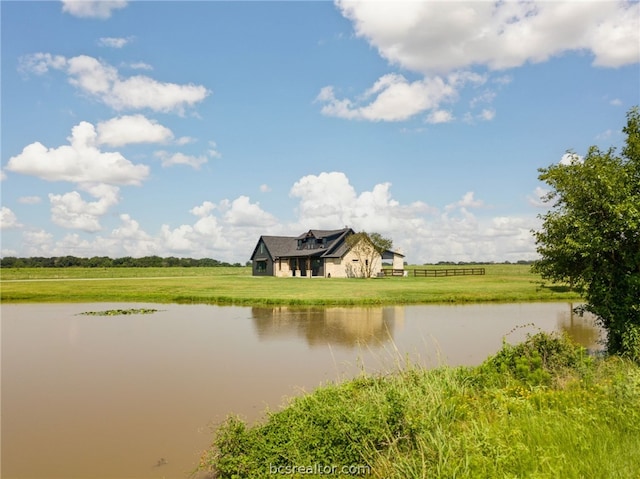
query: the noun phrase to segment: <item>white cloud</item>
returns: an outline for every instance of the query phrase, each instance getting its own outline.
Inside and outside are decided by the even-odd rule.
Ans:
[[[139,223],[127,214],[121,214],[119,217],[121,221],[121,225],[113,230],[110,237],[120,240],[146,240],[150,239],[149,235],[142,230],[141,229]]]
[[[616,67],[637,62],[640,52],[638,21],[640,17],[640,4],[632,1],[600,2],[596,1],[458,2],[427,1],[419,2],[366,2],[347,0],[337,0],[337,5],[343,15],[353,22],[356,35],[366,39],[391,64],[427,74],[440,73],[477,66],[485,66],[495,71],[520,66],[527,62],[540,62],[568,51],[589,51],[593,56],[593,64],[597,66]]]
[[[68,139],[69,144],[54,148],[47,148],[38,141],[25,147],[21,153],[9,159],[6,169],[13,172],[35,176],[48,181],[67,181],[80,184],[87,183],[100,183],[130,185],[139,185],[148,176],[149,170],[148,166],[139,164],[135,165],[119,153],[115,152],[102,152],[97,147],[97,134],[93,125],[87,122],[81,122],[72,129],[71,135]]]
[[[209,146],[208,155],[212,158],[213,158],[217,159],[222,158],[222,154],[218,151],[216,142],[214,141],[209,141]]]
[[[406,252],[408,261],[418,263],[447,260],[462,261],[480,260],[493,261],[532,259],[536,256],[534,243],[530,230],[537,224],[534,218],[507,217],[487,218],[476,216],[472,211],[483,207],[485,203],[470,192],[465,193],[461,199],[441,209],[420,201],[403,205],[392,197],[390,183],[375,184],[371,190],[357,194],[344,173],[333,172],[305,176],[293,185],[290,195],[298,199],[297,222],[286,226],[287,230],[284,234],[295,234],[308,228],[335,229],[347,225],[358,231],[378,232],[394,240],[394,246]]]
[[[261,184],[259,188],[260,192],[265,193],[271,192],[271,188],[266,184]]]
[[[454,210],[460,208],[480,208],[484,206],[484,202],[481,200],[475,200],[475,192],[471,191],[464,194],[461,200],[454,203],[450,204],[445,207],[445,211],[449,211]]]
[[[362,119],[372,121],[402,121],[424,111],[437,108],[441,103],[455,98],[457,94],[455,88],[440,77],[428,78],[419,81],[409,82],[400,74],[389,74],[382,77],[356,102],[346,99],[341,100],[336,98],[333,87],[324,87],[320,92],[316,100],[325,104],[320,111],[325,115],[349,119]]]
[[[527,198],[528,203],[532,206],[536,208],[546,208],[547,206],[545,199],[549,193],[549,190],[541,187],[536,187],[532,195],[529,195]]]
[[[559,164],[564,165],[569,165],[581,163],[583,162],[583,157],[575,153],[571,152],[566,152],[562,157],[559,162]]]
[[[479,116],[480,119],[487,121],[493,120],[495,117],[496,113],[494,109],[483,109]]]
[[[95,185],[87,187],[87,191],[98,200],[93,202],[88,202],[82,199],[81,194],[75,191],[61,195],[49,194],[49,198],[51,205],[51,217],[53,222],[61,227],[73,229],[78,229],[89,232],[95,232],[101,230],[100,218],[107,213],[110,207],[118,203],[119,199],[119,187],[104,185]]]
[[[23,196],[25,197],[21,197],[18,199],[19,203],[26,204],[38,204],[42,201],[41,197],[37,196]]]
[[[640,60],[640,3],[633,1],[535,1],[473,2],[417,1],[394,2],[347,0],[337,0],[336,4],[342,15],[352,22],[356,36],[366,39],[390,65],[424,75],[423,79],[409,82],[403,75],[392,73],[382,76],[358,99],[337,98],[335,86],[323,87],[315,100],[323,104],[321,111],[325,115],[348,119],[376,121],[403,121],[428,110],[427,122],[437,123],[446,118],[440,108],[442,103],[455,101],[461,89],[468,85],[478,86],[488,81],[488,75],[470,71],[478,68],[501,71],[531,63],[543,62],[570,51],[591,53],[594,66],[615,67],[636,63]],[[464,118],[468,122],[493,120],[496,113],[491,107],[478,114],[467,113]],[[473,109],[480,102],[491,103],[497,94],[488,89],[470,102]],[[502,75],[490,80],[495,85],[502,86],[512,81],[510,75]]]
[[[123,116],[111,119],[107,121],[98,123],[97,128],[98,137],[97,143],[115,147],[136,143],[165,143],[169,141],[173,138],[173,134],[170,129],[159,124],[155,120],[150,120],[141,114]]]
[[[52,256],[53,244],[53,235],[45,230],[40,230],[36,231],[25,231],[22,236],[23,240],[23,244],[24,254],[19,254],[19,256]]]
[[[250,198],[244,195],[237,198],[230,203],[226,205],[228,208],[224,215],[225,221],[229,224],[235,226],[269,227],[278,224],[278,220],[272,215],[266,212],[260,207],[259,203],[251,203]]]
[[[135,62],[129,64],[128,67],[133,69],[142,70],[153,70],[152,66],[144,62]]]
[[[188,210],[196,219],[176,226],[164,224],[155,233],[144,231],[138,222],[128,214],[120,214],[120,225],[102,236],[96,234],[101,216],[117,199],[117,188],[109,189],[104,186],[86,190],[96,201],[86,201],[76,192],[53,196],[56,206],[57,221],[64,226],[93,231],[91,239],[83,238],[77,234],[70,234],[57,241],[45,231],[24,233],[22,255],[50,256],[70,254],[82,256],[107,255],[114,257],[151,255],[170,256],[210,257],[224,261],[245,263],[261,234],[296,235],[311,228],[334,229],[347,225],[358,231],[378,232],[393,240],[395,248],[406,252],[408,262],[417,263],[444,261],[494,261],[532,259],[536,257],[534,241],[530,231],[539,227],[539,220],[531,216],[487,215],[484,201],[471,192],[464,193],[459,200],[438,208],[419,200],[403,204],[393,197],[391,183],[376,184],[364,191],[357,192],[344,173],[334,171],[301,177],[291,188],[290,195],[298,202],[293,221],[277,218],[246,196],[218,201],[206,200]]]
[[[101,37],[98,41],[98,45],[101,46],[113,48],[122,48],[131,41],[131,38],[113,37]]]
[[[168,167],[178,165],[184,165],[189,166],[197,170],[204,164],[208,162],[208,158],[205,156],[192,156],[181,153],[170,153],[162,150],[154,153],[154,156],[160,159],[163,167]]]
[[[105,19],[110,18],[113,10],[121,9],[127,6],[127,0],[62,0],[63,6],[62,11],[77,17],[84,18],[92,18]]]
[[[199,206],[194,207],[190,211],[190,213],[201,218],[208,216],[216,207],[216,205],[209,201],[205,201]]]
[[[596,139],[600,141],[604,140],[608,140],[612,138],[613,137],[615,133],[613,130],[609,129],[603,132],[596,135]]]
[[[453,121],[453,116],[450,111],[442,110],[435,110],[430,113],[426,119],[427,123],[435,124],[444,123],[448,123]]]
[[[324,172],[318,175],[307,175],[295,183],[291,189],[290,196],[299,199],[297,214],[301,229],[305,229],[304,223],[309,223],[310,227],[326,229],[340,228],[346,225],[359,229],[370,231],[391,230],[395,225],[410,224],[416,216],[433,213],[433,209],[426,204],[418,201],[408,205],[401,205],[390,197],[390,183],[375,185],[372,191],[358,195],[345,174],[341,172]]]
[[[3,206],[0,209],[0,229],[4,230],[21,228],[23,225],[19,223],[16,216],[10,208]]]
[[[144,109],[148,108],[155,111],[184,113],[185,107],[190,107],[204,100],[211,93],[204,86],[191,84],[183,85],[159,82],[147,76],[139,75],[123,79],[116,68],[95,58],[85,55],[76,56],[68,59],[62,56],[54,56],[48,53],[37,53],[21,57],[19,70],[25,73],[45,74],[50,69],[62,70],[67,74],[69,83],[84,93],[95,98],[116,110]]]
[[[617,98],[610,100],[610,105],[615,106],[622,106],[622,104],[623,104],[621,100]]]

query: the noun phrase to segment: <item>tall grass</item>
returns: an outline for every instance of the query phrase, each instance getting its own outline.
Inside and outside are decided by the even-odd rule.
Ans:
[[[250,478],[271,477],[277,471],[314,465],[331,466],[333,474],[292,474],[288,477],[462,478],[528,477],[543,478],[638,478],[640,468],[640,366],[617,358],[594,359],[564,337],[539,333],[517,347],[505,345],[501,351],[478,367],[425,369],[413,366],[388,375],[364,375],[341,384],[326,385],[309,394],[293,399],[280,411],[268,414],[266,420],[251,427],[235,416],[219,426],[212,446],[202,457],[200,469],[220,478]]]

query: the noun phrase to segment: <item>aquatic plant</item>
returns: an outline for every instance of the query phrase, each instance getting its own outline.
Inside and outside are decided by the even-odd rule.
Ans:
[[[139,308],[137,309],[134,308],[130,309],[115,309],[99,311],[91,311],[78,313],[82,315],[99,316],[117,316],[122,315],[145,314],[151,314],[160,311],[156,309],[144,308]]]

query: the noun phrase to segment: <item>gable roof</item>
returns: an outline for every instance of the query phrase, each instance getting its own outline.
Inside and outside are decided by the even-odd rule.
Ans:
[[[350,234],[354,233],[351,228],[345,228],[338,230],[316,230],[312,229],[296,237],[284,236],[261,236],[251,256],[251,260],[256,260],[267,259],[269,256],[272,260],[283,257],[340,257],[346,253],[348,249],[344,239]],[[310,249],[298,249],[298,240],[302,240],[307,238],[324,239],[327,241],[322,248]],[[259,254],[258,249],[261,242],[263,242],[267,250],[264,254]]]

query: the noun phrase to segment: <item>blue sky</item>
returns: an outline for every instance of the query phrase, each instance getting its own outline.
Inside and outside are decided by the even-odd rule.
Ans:
[[[536,258],[531,229],[539,228],[544,186],[537,179],[537,169],[560,161],[569,149],[582,156],[591,145],[620,147],[626,112],[640,101],[640,8],[638,2],[444,2],[440,1],[374,2],[85,1],[1,2],[2,42],[2,179],[1,256],[177,256],[246,262],[260,235],[297,235],[309,229],[336,229],[346,226],[388,236],[411,264],[441,261],[513,261]]]

